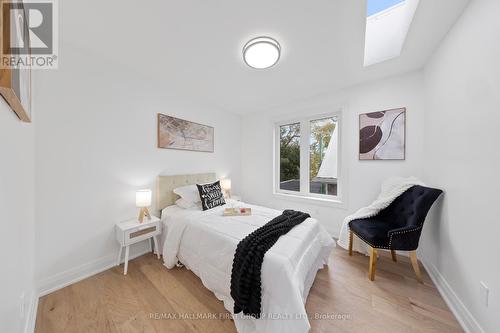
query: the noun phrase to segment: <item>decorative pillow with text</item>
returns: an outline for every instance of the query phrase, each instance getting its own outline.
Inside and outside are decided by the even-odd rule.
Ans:
[[[224,205],[225,203],[224,197],[222,189],[220,185],[220,181],[215,182],[207,184],[197,184],[198,189],[201,201],[203,210],[207,210],[211,209],[215,207]]]

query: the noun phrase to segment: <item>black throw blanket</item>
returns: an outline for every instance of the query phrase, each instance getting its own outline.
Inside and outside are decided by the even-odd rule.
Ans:
[[[260,318],[261,312],[261,269],[265,253],[274,245],[281,236],[289,232],[292,228],[306,220],[310,215],[302,212],[290,210],[285,210],[281,215],[273,219],[241,240],[237,247],[233,261],[231,280],[231,295],[234,301],[234,314],[242,312],[246,315],[250,315],[256,318]]]

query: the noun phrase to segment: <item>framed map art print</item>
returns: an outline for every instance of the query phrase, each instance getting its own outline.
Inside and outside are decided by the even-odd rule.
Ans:
[[[210,126],[204,125],[174,117],[162,114],[158,114],[158,148],[173,149],[186,150],[204,152],[214,152],[214,128]]]

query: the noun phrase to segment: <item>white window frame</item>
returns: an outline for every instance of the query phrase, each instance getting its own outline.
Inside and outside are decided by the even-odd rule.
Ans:
[[[338,203],[343,203],[343,176],[342,167],[343,163],[342,144],[342,129],[343,125],[342,116],[342,110],[339,111],[314,115],[303,117],[295,117],[280,121],[274,123],[274,161],[273,165],[274,183],[274,194],[286,198],[303,200],[301,199],[320,201],[329,203],[333,202]],[[337,121],[338,139],[338,155],[337,168],[338,172],[337,185],[337,196],[313,193],[310,193],[309,173],[310,171],[310,150],[310,121],[334,117]],[[280,189],[280,127],[286,125],[294,124],[300,122],[300,192]]]

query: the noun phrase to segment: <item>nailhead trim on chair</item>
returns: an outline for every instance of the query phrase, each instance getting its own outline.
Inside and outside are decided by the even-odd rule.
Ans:
[[[402,234],[403,234],[420,230],[423,227],[421,226],[416,227],[416,228],[403,231],[402,231],[391,233],[389,241],[389,248],[391,247],[393,235]]]
[[[362,240],[367,244],[374,248],[386,249],[390,249],[390,247],[376,246],[372,244],[368,241],[362,237],[360,236],[355,232],[350,229],[356,236]]]
[[[387,249],[391,250],[392,239],[393,235],[402,234],[417,231],[423,227],[421,226],[419,226],[413,229],[402,231],[391,233],[389,241],[389,245],[388,247],[380,246],[376,246],[372,244],[368,241],[359,235],[355,232],[350,229],[355,235],[369,245],[374,248]]]

